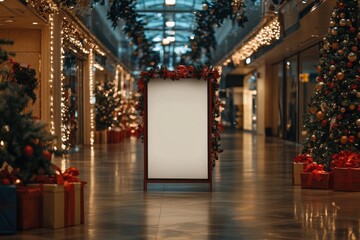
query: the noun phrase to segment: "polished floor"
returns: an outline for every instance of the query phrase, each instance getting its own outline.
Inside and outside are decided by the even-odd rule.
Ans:
[[[149,184],[149,192],[143,193],[143,145],[134,139],[128,140],[120,144],[98,145],[82,148],[77,152],[70,155],[68,160],[56,159],[55,163],[64,168],[77,165],[81,172],[81,178],[87,182],[85,206],[86,210],[86,221],[84,225],[60,229],[40,229],[30,230],[11,235],[0,236],[0,239],[26,239],[30,240],[55,239],[115,240],[130,239],[192,239],[196,240],[211,239],[237,239],[241,240],[280,239],[337,239],[360,239],[360,193],[305,189],[291,185],[291,159],[301,150],[299,145],[277,139],[237,132],[238,133],[223,133],[222,145],[225,150],[214,169],[213,184],[213,192],[208,192],[208,184]]]

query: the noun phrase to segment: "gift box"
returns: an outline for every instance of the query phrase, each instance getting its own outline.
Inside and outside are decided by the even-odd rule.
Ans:
[[[306,172],[302,172],[300,176],[301,176],[301,188],[321,189],[332,189],[333,187],[333,174],[328,172],[322,173]]]
[[[64,217],[65,223],[65,227],[70,226],[80,225],[81,223],[81,188],[82,184],[79,182],[71,182],[66,185],[65,190],[65,196],[64,201],[65,205],[65,219]]]
[[[64,185],[52,184],[29,184],[28,187],[42,188],[42,196],[43,206],[42,210],[43,214],[43,227],[48,228],[61,228],[65,226],[65,200]]]
[[[20,230],[34,229],[42,226],[42,194],[40,188],[18,187],[16,188],[17,202],[17,228]]]
[[[17,203],[16,194],[16,190],[15,186],[0,186],[0,234],[9,234],[16,233],[17,227],[16,228],[17,214]]]
[[[81,214],[80,212],[81,216],[80,223],[83,224],[84,224],[85,220],[85,216],[84,199],[84,191],[86,190],[84,190],[86,183],[87,182],[83,181],[81,182],[80,203],[80,208]]]
[[[292,173],[293,177],[292,178],[292,184],[295,186],[300,186],[301,184],[301,179],[300,175],[302,171],[303,171],[305,167],[305,163],[299,162],[300,163],[293,162],[292,167]]]
[[[335,168],[333,169],[334,177],[334,190],[339,191],[360,191],[360,168]]]

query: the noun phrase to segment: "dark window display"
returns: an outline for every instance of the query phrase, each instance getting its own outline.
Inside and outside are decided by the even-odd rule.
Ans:
[[[63,62],[63,77],[64,75],[63,84],[63,125],[65,129],[66,140],[65,140],[64,144],[68,149],[76,147],[76,145],[83,143],[83,139],[82,120],[83,122],[82,110],[83,106],[82,103],[83,95],[82,97],[83,69],[84,62],[75,56],[72,52],[66,50]]]

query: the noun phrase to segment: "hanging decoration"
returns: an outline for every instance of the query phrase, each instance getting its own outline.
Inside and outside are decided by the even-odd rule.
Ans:
[[[193,30],[194,38],[190,42],[192,52],[191,53],[191,58],[196,62],[201,59],[203,50],[204,50],[206,58],[206,63],[210,62],[212,57],[211,54],[212,51],[216,50],[217,43],[215,37],[215,27],[221,27],[225,19],[229,18],[240,27],[244,27],[244,23],[248,21],[248,19],[245,14],[245,7],[244,0],[235,0],[231,1],[227,0],[214,0],[210,3],[206,1],[203,4],[203,9],[196,12],[196,27],[194,31]]]
[[[144,118],[144,95],[147,83],[153,78],[157,78],[170,79],[174,81],[179,80],[182,78],[193,78],[198,80],[202,79],[206,81],[211,81],[212,85],[212,114],[213,118],[212,127],[212,158],[213,166],[215,166],[215,161],[218,160],[218,154],[223,151],[220,146],[220,134],[219,123],[218,119],[220,115],[220,107],[224,107],[218,97],[217,92],[220,86],[218,80],[220,76],[219,72],[215,68],[206,66],[197,68],[192,66],[187,67],[180,64],[174,71],[170,71],[166,68],[153,68],[147,71],[143,71],[140,75],[140,79],[137,81],[138,93],[140,95],[138,101],[136,108],[142,118]],[[144,136],[144,121],[138,125],[138,134],[142,141]]]

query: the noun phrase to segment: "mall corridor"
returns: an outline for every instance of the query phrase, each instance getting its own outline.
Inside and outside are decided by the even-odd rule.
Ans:
[[[359,203],[360,192],[337,192],[330,190],[303,189],[291,185],[291,160],[300,150],[301,146],[275,138],[268,138],[240,132],[232,133],[227,132],[222,134],[224,151],[213,172],[213,192],[208,192],[207,184],[149,184],[149,192],[143,193],[143,144],[133,138],[119,144],[96,145],[92,147],[85,147],[70,155],[68,161],[59,159],[54,162],[63,168],[77,165],[81,174],[81,178],[87,182],[85,197],[85,225],[58,229],[37,229],[20,232],[15,235],[2,235],[0,239],[12,240],[16,239],[37,240],[52,239],[61,240],[70,239],[78,240],[173,239],[189,239],[193,240],[220,239],[258,240],[263,239],[300,239],[304,240],[317,239],[360,239],[360,207]]]

